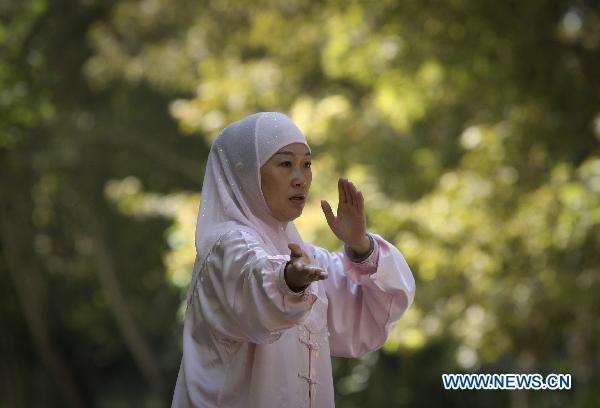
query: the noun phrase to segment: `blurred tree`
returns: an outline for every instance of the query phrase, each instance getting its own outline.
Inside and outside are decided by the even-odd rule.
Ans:
[[[104,194],[106,183],[113,178],[134,177],[156,191],[197,189],[202,157],[206,155],[204,143],[190,139],[180,140],[166,109],[165,97],[142,87],[121,84],[103,92],[93,92],[82,74],[82,65],[91,54],[85,38],[91,24],[106,17],[112,3],[31,0],[18,3],[1,3],[0,42],[3,56],[0,65],[0,151],[1,257],[0,268],[3,274],[1,310],[5,329],[10,335],[0,342],[1,378],[0,406],[81,406],[147,402],[160,406],[169,400],[177,369],[179,325],[172,317],[179,304],[179,292],[168,284],[161,265],[168,246],[162,238],[171,222],[161,214],[135,220],[120,214]],[[135,390],[143,390],[141,400]]]
[[[208,143],[226,123],[258,110],[287,111],[305,132],[316,153],[313,201],[299,222],[305,239],[333,248],[337,245],[324,225],[316,198],[335,196],[335,178],[342,173],[354,178],[365,192],[371,227],[399,246],[419,280],[416,302],[383,351],[356,361],[334,360],[337,406],[594,406],[600,402],[597,350],[600,338],[598,317],[600,192],[600,6],[594,1],[481,2],[465,0],[410,2],[327,2],[263,0],[257,2],[166,0],[125,0],[108,4],[59,2],[55,9],[42,1],[31,0],[10,9],[13,36],[0,36],[13,58],[1,60],[2,104],[2,172],[16,176],[2,181],[3,225],[3,270],[27,270],[47,287],[43,305],[53,304],[52,327],[63,332],[76,356],[54,351],[64,366],[86,374],[63,385],[63,396],[81,394],[102,404],[139,400],[132,391],[148,387],[128,370],[114,374],[129,358],[146,378],[146,384],[164,383],[169,394],[179,357],[179,325],[171,319],[177,299],[185,293],[193,258],[193,232],[198,196],[185,190],[198,191]],[[441,372],[569,372],[575,377],[571,392],[454,393],[441,391]],[[25,331],[9,292],[2,306],[21,335]],[[163,109],[170,100],[169,109],[185,136],[178,137]],[[94,367],[75,363],[88,352],[98,356]],[[31,385],[23,376],[17,381],[21,388]],[[71,308],[54,303],[69,298]],[[153,322],[142,319],[151,307]],[[111,334],[112,324],[120,329],[120,337]],[[92,52],[82,40],[87,32]],[[25,238],[11,239],[16,230]]]

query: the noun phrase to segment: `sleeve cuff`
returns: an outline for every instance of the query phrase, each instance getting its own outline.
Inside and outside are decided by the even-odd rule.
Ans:
[[[352,250],[347,246],[349,245],[344,244],[344,250],[349,259],[354,263],[362,263],[369,259],[373,254],[374,252],[375,246],[375,242],[373,238],[370,234],[366,234],[368,238],[370,243],[370,247],[368,251],[365,255],[358,257],[353,255]]]
[[[359,260],[350,256],[348,249],[345,245],[344,254],[345,252],[344,262],[353,273],[350,274],[361,276],[359,275],[370,275],[376,272],[379,260],[379,245],[376,239],[373,238],[371,234],[367,234],[372,244],[372,250],[364,257]]]

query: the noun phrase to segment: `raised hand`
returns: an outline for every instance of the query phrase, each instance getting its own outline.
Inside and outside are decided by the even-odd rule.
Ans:
[[[340,178],[338,182],[339,201],[337,209],[337,215],[334,215],[330,204],[325,200],[321,200],[321,206],[329,226],[336,237],[347,244],[355,253],[359,255],[367,253],[370,247],[370,242],[366,235],[366,221],[364,207],[364,199],[362,193],[356,189],[352,182],[346,179]]]
[[[316,266],[310,264],[310,260],[306,253],[302,250],[298,244],[289,243],[287,247],[291,250],[290,261],[285,270],[284,275],[286,283],[291,290],[295,292],[300,292],[306,288],[311,282],[326,279],[328,276],[327,272]]]

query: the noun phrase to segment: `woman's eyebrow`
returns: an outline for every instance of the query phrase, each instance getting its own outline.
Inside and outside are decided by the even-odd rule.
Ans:
[[[275,153],[276,154],[293,155],[302,155],[300,154],[296,154],[292,152],[288,151],[280,151]],[[308,152],[304,155],[306,156],[310,156],[311,154],[312,153]]]

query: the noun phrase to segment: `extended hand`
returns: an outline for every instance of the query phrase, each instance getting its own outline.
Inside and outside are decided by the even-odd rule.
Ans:
[[[368,251],[370,244],[369,240],[366,236],[366,222],[364,208],[364,199],[362,194],[348,179],[339,178],[338,183],[339,201],[337,209],[337,216],[334,215],[330,205],[325,199],[320,202],[328,224],[332,231],[339,239],[347,244],[351,249],[357,253],[365,253]]]
[[[291,290],[295,292],[300,292],[306,288],[311,282],[326,279],[328,276],[327,272],[320,268],[310,264],[310,260],[306,253],[296,244],[291,243],[287,245],[291,251],[290,262],[287,266],[284,275],[286,283]]]

